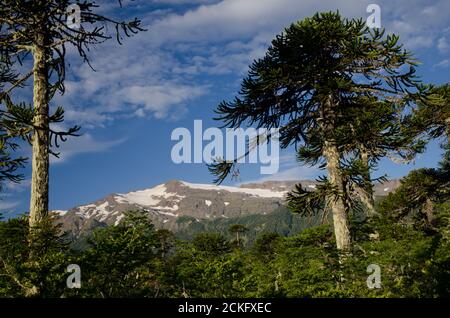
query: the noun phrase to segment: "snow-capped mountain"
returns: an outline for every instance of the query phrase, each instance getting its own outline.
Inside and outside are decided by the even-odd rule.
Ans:
[[[88,231],[95,227],[103,225],[117,225],[124,216],[124,211],[147,211],[156,227],[165,228],[176,231],[190,220],[211,220],[217,218],[227,218],[238,217],[253,214],[268,214],[283,205],[286,195],[299,181],[269,181],[261,183],[251,183],[238,186],[221,186],[191,183],[174,180],[166,183],[157,185],[151,188],[122,194],[112,194],[95,202],[73,208],[67,211],[53,211],[59,215],[64,230],[70,232],[76,237],[83,233]],[[375,192],[379,195],[386,194],[398,186],[398,181],[391,181],[382,185],[375,185]],[[316,181],[300,181],[306,189],[315,190]]]
[[[247,188],[243,185],[239,187],[229,186],[221,186],[202,184],[197,184],[174,180],[151,188],[122,194],[113,194],[90,204],[78,206],[67,211],[54,211],[59,215],[65,230],[71,232],[76,236],[94,227],[104,224],[113,224],[117,225],[124,216],[123,212],[127,211],[142,210],[147,211],[156,227],[176,230],[180,225],[180,216],[191,217],[198,220],[205,219],[236,217],[251,214],[265,214],[273,211],[282,205],[288,189],[281,189]]]

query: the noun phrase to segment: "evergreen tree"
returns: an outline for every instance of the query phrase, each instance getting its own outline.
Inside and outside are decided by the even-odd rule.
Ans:
[[[22,157],[12,158],[12,153],[16,151],[19,146],[18,145],[15,139],[22,136],[21,131],[10,131],[8,128],[8,122],[6,112],[4,109],[0,109],[0,191],[5,181],[14,182],[20,182],[24,177],[16,171],[25,164],[26,158]],[[2,92],[5,87],[15,82],[17,75],[11,71],[11,69],[7,64],[0,61],[0,92]],[[0,99],[0,106],[2,103]]]
[[[66,65],[66,48],[71,45],[77,50],[83,61],[89,63],[87,52],[92,45],[99,44],[113,36],[107,32],[107,25],[112,26],[115,31],[113,35],[120,43],[123,35],[128,36],[142,30],[138,19],[129,22],[117,21],[98,13],[99,7],[95,2],[91,1],[76,2],[75,7],[67,0],[38,0],[34,1],[22,0],[1,0],[0,5],[0,57],[2,62],[11,65],[15,61],[24,62],[31,53],[33,67],[19,76],[10,87],[0,93],[3,101],[13,90],[26,82],[29,78],[33,78],[33,107],[26,107],[21,110],[15,109],[12,116],[31,128],[29,139],[32,145],[32,172],[30,210],[30,229],[46,217],[48,210],[49,154],[54,153],[51,149],[52,144],[57,145],[60,140],[64,141],[67,135],[75,135],[79,128],[75,126],[67,131],[59,132],[50,129],[50,121],[63,121],[63,109],[59,107],[53,115],[49,115],[49,105],[51,100],[56,92],[64,93],[64,84]],[[76,16],[79,8],[80,22]]]
[[[361,177],[361,171],[353,163],[345,164],[350,151],[358,152],[358,148],[347,149],[350,143],[342,144],[349,126],[359,115],[353,111],[363,98],[375,98],[378,103],[386,102],[402,108],[413,103],[422,90],[415,76],[416,60],[398,44],[398,37],[394,35],[384,35],[384,31],[369,29],[362,19],[350,20],[342,18],[339,13],[330,12],[318,14],[293,24],[274,39],[265,56],[252,64],[248,75],[243,81],[239,96],[231,102],[222,102],[217,108],[218,118],[229,127],[239,127],[243,125],[254,125],[267,128],[280,128],[280,140],[283,148],[294,144],[298,150],[300,162],[308,164],[320,163],[327,171],[321,193],[322,203],[332,211],[337,248],[346,251],[351,245],[348,216],[351,204],[348,189],[351,175]],[[236,160],[232,162],[219,161],[209,167],[218,177],[217,181],[221,182],[236,164]],[[376,148],[383,147],[377,143]]]
[[[236,243],[238,247],[241,247],[241,235],[242,235],[248,231],[248,229],[245,225],[239,224],[234,224],[229,227],[229,232],[232,234],[236,236]]]
[[[449,146],[450,136],[450,83],[438,86],[429,86],[426,100],[420,100],[418,104],[418,108],[411,113],[406,119],[407,127],[411,132],[419,135],[425,133],[431,138],[438,138],[445,137],[444,147]]]

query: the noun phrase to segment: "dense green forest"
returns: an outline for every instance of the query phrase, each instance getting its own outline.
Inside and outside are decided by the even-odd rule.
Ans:
[[[30,294],[30,288],[37,287],[39,297],[446,297],[450,296],[450,222],[450,201],[433,199],[432,215],[421,207],[420,198],[413,198],[416,192],[431,193],[444,184],[448,192],[449,170],[424,169],[413,172],[403,180],[400,188],[377,204],[378,216],[368,220],[356,215],[351,219],[353,248],[343,263],[335,246],[332,227],[328,224],[310,227],[286,237],[274,232],[260,232],[253,242],[247,241],[245,232],[241,243],[234,237],[215,232],[198,233],[191,240],[181,240],[167,230],[158,230],[153,227],[145,212],[130,212],[120,225],[95,229],[83,250],[70,248],[71,242],[64,239],[50,223],[43,227],[37,246],[28,244],[28,225],[27,216],[0,222],[0,258],[3,263],[0,279],[0,296],[5,297],[22,297]],[[81,289],[67,289],[66,282],[68,264],[78,264],[81,269]],[[381,267],[381,288],[369,289],[366,282],[368,275],[367,268],[372,263]],[[406,202],[415,203],[407,207]]]
[[[273,40],[264,57],[253,62],[237,96],[231,101],[224,101],[216,107],[217,120],[227,128],[253,127],[279,128],[281,148],[296,149],[298,164],[320,167],[325,172],[314,191],[307,191],[299,184],[287,197],[286,207],[267,215],[255,215],[219,221],[195,222],[176,235],[165,229],[156,229],[145,211],[129,211],[117,225],[98,228],[80,241],[74,241],[61,231],[57,218],[48,210],[49,174],[49,156],[58,154],[54,148],[70,136],[77,136],[80,127],[75,126],[64,131],[54,131],[51,124],[64,122],[64,110],[59,106],[52,115],[48,105],[56,92],[64,93],[66,45],[72,45],[87,64],[90,46],[115,37],[120,44],[125,37],[144,31],[139,20],[117,21],[96,13],[97,4],[87,1],[79,7],[89,27],[75,31],[61,24],[68,1],[39,1],[7,0],[1,6],[0,69],[0,182],[21,182],[20,169],[27,161],[17,154],[18,140],[30,142],[32,149],[30,210],[27,215],[0,221],[0,297],[446,297],[450,296],[450,120],[450,86],[425,83],[416,75],[417,61],[399,42],[399,37],[378,29],[370,29],[362,19],[345,19],[337,12],[319,13],[289,26]],[[415,170],[402,179],[401,186],[384,198],[375,198],[373,184],[385,181],[387,177],[373,178],[381,158],[392,157],[408,162],[425,150],[430,141],[441,143],[443,156],[438,167]],[[238,158],[228,162],[218,157],[208,168],[218,184],[238,172]],[[33,105],[15,102],[11,92],[33,76]],[[22,63],[31,53],[34,63],[31,71],[18,75],[16,63]],[[72,264],[81,270],[80,286],[69,288],[72,273],[67,267]],[[377,269],[380,284],[371,284],[372,274]],[[111,24],[112,34],[105,33],[102,23]],[[256,145],[269,140],[268,136],[258,136]]]

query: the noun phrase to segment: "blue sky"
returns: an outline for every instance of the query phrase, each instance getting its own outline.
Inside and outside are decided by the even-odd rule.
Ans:
[[[95,72],[81,62],[74,50],[69,50],[67,58],[69,64],[65,95],[54,97],[53,105],[63,105],[67,112],[65,126],[80,124],[84,135],[70,140],[61,147],[61,159],[52,159],[50,175],[51,180],[50,209],[66,209],[96,200],[111,193],[121,193],[148,187],[176,178],[192,182],[210,183],[213,179],[203,164],[173,164],[169,154],[175,142],[170,140],[172,129],[179,127],[193,128],[194,119],[202,119],[204,128],[218,125],[212,120],[214,109],[220,101],[232,98],[239,88],[240,81],[252,60],[262,56],[274,36],[291,23],[320,11],[337,10],[347,17],[367,17],[366,7],[371,2],[381,6],[382,25],[386,30],[400,35],[400,40],[423,63],[419,68],[419,73],[425,82],[440,83],[448,82],[450,63],[450,24],[448,18],[450,4],[449,0],[374,1],[346,0],[184,0],[124,1],[124,9],[119,11],[116,1],[98,0],[103,14],[116,16],[141,18],[148,31],[126,40],[122,47],[112,41],[92,49],[90,56]],[[259,165],[249,165],[242,168],[241,182],[274,179],[311,179],[323,173],[314,168],[297,166],[291,149],[281,152],[281,168],[278,174],[270,176],[259,175]],[[24,171],[26,179],[22,184],[8,184],[0,202],[0,209],[6,217],[28,210],[30,165]],[[396,164],[388,159],[383,159],[376,174],[386,174],[393,178],[401,177],[414,168],[435,166],[442,153],[437,142],[429,145],[428,150],[409,165]],[[22,98],[30,98],[31,87],[27,87],[17,94]],[[29,147],[25,145],[22,151],[29,155]]]

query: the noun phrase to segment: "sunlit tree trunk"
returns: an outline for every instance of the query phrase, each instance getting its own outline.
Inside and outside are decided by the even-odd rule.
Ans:
[[[324,104],[322,110],[322,128],[325,138],[323,149],[323,155],[326,161],[326,167],[328,174],[328,179],[333,188],[337,190],[338,194],[330,194],[326,201],[329,203],[332,214],[337,248],[339,250],[349,250],[351,246],[351,240],[348,217],[348,206],[345,198],[346,190],[340,167],[340,154],[336,143],[332,141],[334,139],[333,134],[335,128],[335,122],[336,116],[335,109],[336,105],[334,104],[333,97],[330,95]]]
[[[345,202],[344,195],[344,185],[339,166],[339,153],[336,146],[325,140],[324,151],[324,156],[328,162],[326,166],[328,173],[328,177],[329,181],[339,194],[338,196],[331,195],[328,199],[332,213],[333,218],[334,230],[338,250],[348,250],[351,246],[351,241],[348,218],[348,209]]]
[[[35,131],[32,138],[32,167],[31,188],[30,211],[30,219],[29,217],[30,228],[32,228],[42,220],[48,213],[49,177],[49,102],[48,63],[48,52],[45,28],[36,34],[36,40],[33,49],[34,67],[33,72],[34,80],[33,101],[35,113],[33,120]]]
[[[359,149],[360,151],[360,159],[362,163],[364,170],[362,177],[364,185],[362,191],[358,191],[359,196],[363,204],[367,207],[369,216],[372,216],[376,214],[375,207],[374,195],[373,184],[371,178],[370,172],[369,157],[369,153],[364,145],[360,145]]]

